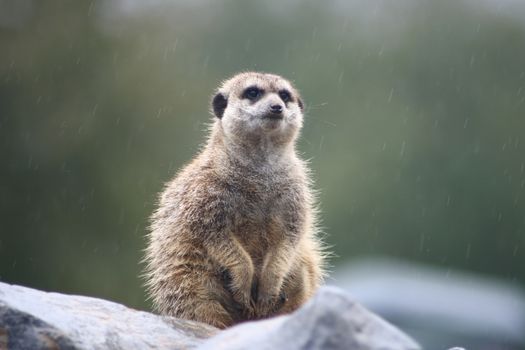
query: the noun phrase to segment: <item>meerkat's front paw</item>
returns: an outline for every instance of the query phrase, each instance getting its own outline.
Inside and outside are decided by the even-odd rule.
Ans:
[[[283,291],[282,291],[279,296],[279,299],[276,310],[274,311],[277,311],[281,308],[288,302],[288,298],[287,294]]]
[[[250,295],[250,291],[242,290],[238,289],[240,290],[234,290],[232,291],[233,299],[238,303],[243,306],[243,307],[248,308],[252,307]]]
[[[288,299],[286,293],[282,292],[278,294],[271,294],[259,293],[259,294],[255,308],[255,312],[258,318],[262,318],[271,316],[277,312],[280,308],[284,306],[284,305]]]
[[[260,318],[263,318],[269,316],[272,312],[277,302],[278,296],[276,295],[259,295],[255,308],[256,315]]]
[[[249,315],[253,309],[253,305],[251,296],[252,290],[252,277],[248,274],[232,274],[231,278],[231,282],[229,285],[229,289],[232,294],[234,301],[241,305],[246,311]]]

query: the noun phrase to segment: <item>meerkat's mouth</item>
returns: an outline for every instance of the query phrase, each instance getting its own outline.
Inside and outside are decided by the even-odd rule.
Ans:
[[[282,114],[278,114],[270,113],[268,114],[264,115],[263,114],[262,119],[279,120],[282,120],[284,118]]]

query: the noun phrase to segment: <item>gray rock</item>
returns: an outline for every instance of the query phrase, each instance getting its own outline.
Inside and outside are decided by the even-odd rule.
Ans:
[[[48,293],[24,287],[8,285],[0,282],[0,349],[16,350],[21,349],[144,349],[193,349],[207,338],[219,332],[216,328],[195,322],[160,316],[127,308],[119,304],[95,298]]]
[[[294,314],[256,322],[245,323],[224,331],[209,340],[202,345],[198,350],[217,350],[222,349],[235,350],[239,349],[270,350],[286,349],[291,350],[307,349],[332,350],[342,349],[363,350],[417,350],[421,347],[413,340],[392,325],[372,313],[359,304],[350,299],[343,291],[332,287],[323,287],[312,300]]]
[[[8,285],[0,282],[0,349],[197,349],[204,350],[227,349],[351,349],[355,350],[374,349],[420,349],[416,343],[398,330],[353,301],[341,291],[334,288],[325,287],[305,306],[293,314],[256,322],[248,322],[221,332],[213,327],[195,322],[160,316],[127,308],[118,304],[94,298],[48,293],[24,287]]]

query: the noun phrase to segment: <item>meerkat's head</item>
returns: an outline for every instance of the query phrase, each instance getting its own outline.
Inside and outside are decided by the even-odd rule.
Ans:
[[[221,124],[225,136],[234,140],[259,140],[263,138],[281,144],[290,143],[295,139],[303,123],[303,103],[298,93],[289,81],[277,75],[253,72],[239,73],[223,83],[219,88],[212,101],[213,112],[217,118],[217,123]]]

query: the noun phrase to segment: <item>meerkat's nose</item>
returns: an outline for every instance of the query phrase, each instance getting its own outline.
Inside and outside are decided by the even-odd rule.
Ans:
[[[281,105],[279,104],[273,104],[275,105],[271,105],[270,110],[271,108],[271,112],[275,114],[279,114],[282,113],[282,109],[283,109]]]

